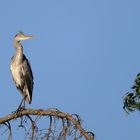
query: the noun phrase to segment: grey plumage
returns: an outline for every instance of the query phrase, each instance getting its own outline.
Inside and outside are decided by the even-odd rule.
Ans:
[[[16,49],[16,53],[15,54],[12,58],[12,59],[11,63],[10,68],[13,78],[14,81],[18,90],[21,92],[25,101],[30,104],[32,100],[33,84],[33,75],[31,67],[29,62],[25,55],[23,53],[23,47],[20,42],[20,40],[23,40],[31,38],[31,36],[26,36],[22,33],[20,33],[16,35],[14,39],[14,45]]]

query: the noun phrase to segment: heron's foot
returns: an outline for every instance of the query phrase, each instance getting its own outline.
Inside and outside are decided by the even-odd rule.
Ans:
[[[21,106],[17,108],[19,109],[16,110],[16,112],[25,110],[25,106]]]
[[[25,111],[25,106],[19,106],[16,111],[16,113],[21,113],[24,109]]]
[[[23,107],[21,106],[17,108],[17,110],[12,112],[12,113],[21,114],[22,111],[26,109],[25,108],[23,105]]]

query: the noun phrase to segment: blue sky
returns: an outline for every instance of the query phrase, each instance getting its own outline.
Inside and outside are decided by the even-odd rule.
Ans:
[[[24,47],[24,52],[30,61],[35,79],[33,98],[32,104],[26,106],[32,108],[41,108],[45,109],[55,107],[65,112],[76,113],[80,115],[83,120],[83,124],[84,128],[90,131],[94,131],[97,140],[125,140],[140,139],[139,129],[140,131],[140,115],[138,112],[128,115],[122,110],[122,99],[124,94],[130,90],[136,75],[140,70],[139,56],[140,48],[140,1],[136,0],[96,0],[43,0],[39,1],[31,0],[23,0],[25,1],[14,0],[10,1],[6,0],[1,2],[0,7],[0,62],[1,66],[0,71],[0,116],[3,116],[15,110],[21,100],[21,96],[18,91],[17,91],[13,82],[9,67],[12,55],[16,52],[13,46],[13,36],[20,30],[27,34],[35,36],[35,39],[22,42]]]

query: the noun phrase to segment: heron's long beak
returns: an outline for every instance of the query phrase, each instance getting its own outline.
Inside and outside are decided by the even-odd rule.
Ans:
[[[25,36],[20,37],[20,40],[26,40],[32,38],[33,38],[33,36],[29,36],[23,35]]]

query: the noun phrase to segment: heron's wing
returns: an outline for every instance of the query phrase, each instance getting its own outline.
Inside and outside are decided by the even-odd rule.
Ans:
[[[30,63],[24,54],[23,55],[23,63],[25,70],[26,71],[28,76],[33,80],[33,75]]]
[[[32,96],[33,86],[34,83],[33,82],[34,77],[33,79],[33,75],[30,63],[24,54],[23,56],[22,70],[22,74],[24,81],[25,79],[24,83],[25,82],[24,84],[26,85],[30,95],[30,99],[32,100]]]

